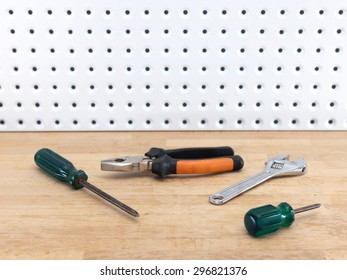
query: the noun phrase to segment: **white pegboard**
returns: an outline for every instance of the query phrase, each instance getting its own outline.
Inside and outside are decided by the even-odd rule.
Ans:
[[[346,51],[347,1],[337,0],[301,0],[284,1],[280,0],[236,1],[217,0],[211,1],[142,1],[80,0],[38,1],[0,0],[0,131],[101,130],[342,130],[347,128],[347,67]]]

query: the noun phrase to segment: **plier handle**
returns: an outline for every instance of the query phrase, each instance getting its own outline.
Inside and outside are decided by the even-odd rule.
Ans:
[[[233,148],[226,146],[220,147],[186,148],[165,150],[160,148],[153,147],[143,156],[129,156],[109,159],[101,161],[101,170],[112,171],[138,172],[145,171],[149,171],[163,178],[164,178],[171,174],[201,174],[234,171],[242,169],[244,162],[240,156],[234,154]]]

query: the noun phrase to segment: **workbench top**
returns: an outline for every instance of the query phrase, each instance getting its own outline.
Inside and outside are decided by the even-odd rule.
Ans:
[[[180,259],[347,259],[347,132],[68,132],[0,133],[0,259],[8,259]],[[142,155],[152,146],[167,148],[212,146],[230,146],[245,160],[244,168],[239,172],[194,176],[172,176],[163,180],[150,173],[124,173],[101,171],[100,160],[129,155]],[[50,148],[70,160],[77,168],[82,169],[89,175],[89,182],[140,212],[140,218],[133,218],[95,196],[85,189],[74,191],[70,187],[47,176],[35,164],[33,158],[36,151],[44,147]],[[224,205],[216,206],[209,202],[210,195],[261,172],[267,158],[288,153],[293,160],[301,156],[308,162],[307,173],[301,176],[274,178],[241,195]],[[248,235],[243,224],[243,216],[249,209],[266,204],[276,205],[283,201],[288,202],[295,208],[321,202],[321,208],[297,215],[294,224],[273,234],[256,239]]]

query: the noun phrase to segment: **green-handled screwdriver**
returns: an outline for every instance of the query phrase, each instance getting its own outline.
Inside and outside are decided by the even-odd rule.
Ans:
[[[318,204],[314,204],[307,206],[299,208],[293,210],[290,204],[283,202],[276,207],[272,205],[266,205],[251,209],[245,214],[244,219],[244,223],[247,230],[249,234],[255,237],[258,237],[275,232],[282,227],[288,227],[294,222],[296,214],[318,208],[322,205]]]
[[[36,164],[43,170],[53,177],[63,182],[68,183],[76,190],[80,189],[84,187],[106,200],[129,214],[135,217],[139,217],[138,212],[104,192],[88,182],[87,183],[88,178],[87,174],[82,170],[77,170],[72,163],[58,154],[51,150],[46,148],[43,148],[36,152],[34,159]]]

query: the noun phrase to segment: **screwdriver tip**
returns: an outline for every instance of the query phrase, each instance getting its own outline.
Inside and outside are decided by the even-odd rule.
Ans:
[[[132,209],[132,211],[126,211],[126,212],[134,217],[140,217],[139,213],[136,211]]]
[[[127,213],[134,217],[138,217],[140,216],[138,212],[132,208],[118,201],[116,202],[118,203],[112,203],[116,206]]]

